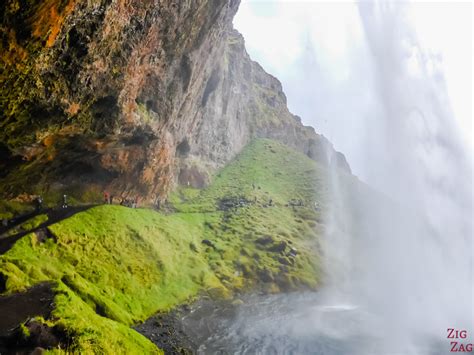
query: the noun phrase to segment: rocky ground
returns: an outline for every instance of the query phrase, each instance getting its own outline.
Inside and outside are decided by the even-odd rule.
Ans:
[[[177,354],[187,355],[194,354],[197,349],[197,345],[193,343],[184,330],[181,321],[181,317],[185,314],[189,312],[191,308],[188,306],[181,306],[171,312],[154,315],[143,323],[133,328],[149,339],[161,349],[163,350],[166,355]]]
[[[5,354],[28,354],[38,349],[54,348],[60,346],[66,347],[68,343],[66,334],[57,328],[49,327],[42,319],[49,319],[54,308],[54,296],[53,285],[50,283],[40,283],[24,292],[14,294],[7,296],[0,296],[0,353]]]

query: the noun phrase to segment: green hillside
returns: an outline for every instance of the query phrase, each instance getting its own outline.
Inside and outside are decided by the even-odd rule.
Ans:
[[[95,207],[48,227],[55,237],[41,243],[35,233],[30,233],[18,241],[13,248],[0,257],[0,273],[6,281],[6,294],[17,292],[44,281],[53,281],[55,285],[55,309],[48,325],[57,327],[67,332],[72,341],[69,351],[137,354],[159,352],[155,345],[129,327],[144,320],[158,311],[165,311],[203,295],[217,298],[230,297],[240,292],[258,290],[277,292],[318,287],[321,278],[318,237],[323,231],[321,212],[325,207],[326,171],[307,157],[271,140],[257,140],[248,145],[236,159],[216,174],[211,185],[203,190],[181,188],[171,196],[166,214],[143,208],[136,209],[106,205]]]

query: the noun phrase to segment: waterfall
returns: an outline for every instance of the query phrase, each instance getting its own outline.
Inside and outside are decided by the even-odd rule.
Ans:
[[[363,133],[354,147],[357,155],[366,157],[363,173],[369,186],[359,185],[336,171],[329,172],[331,183],[331,206],[327,218],[328,226],[325,238],[328,257],[328,286],[332,297],[356,304],[375,316],[380,346],[375,352],[409,354],[431,353],[436,349],[449,350],[448,328],[467,330],[469,343],[474,339],[473,315],[473,225],[472,157],[462,142],[447,95],[443,75],[437,68],[432,56],[424,51],[406,19],[404,6],[393,3],[362,3],[358,7],[365,38],[370,70],[368,74],[373,101],[371,112],[352,123]],[[369,334],[374,323],[361,324]]]
[[[327,197],[323,203],[325,231],[321,242],[324,253],[324,286],[318,291],[249,299],[240,307],[232,324],[225,323],[224,343],[233,340],[241,353],[315,354],[330,355],[438,355],[450,353],[453,340],[466,345],[474,342],[473,215],[473,158],[452,108],[440,56],[431,52],[423,43],[409,15],[412,5],[398,2],[361,2],[357,4],[336,4],[273,2],[268,9],[260,2],[253,14],[243,1],[245,12],[239,21],[251,52],[264,66],[268,65],[283,82],[290,109],[323,134],[346,156],[355,176],[339,171],[336,164],[329,164],[327,171]],[[467,332],[466,339],[449,339],[450,329]],[[270,38],[254,35],[262,26]],[[426,11],[435,4],[417,4]],[[271,44],[270,55],[261,49],[266,45]]]

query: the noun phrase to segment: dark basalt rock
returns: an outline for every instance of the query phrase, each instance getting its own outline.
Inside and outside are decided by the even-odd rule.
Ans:
[[[54,294],[52,290],[53,285],[49,283],[44,283],[35,286],[22,293],[18,293],[6,296],[0,296],[0,314],[2,315],[0,318],[0,336],[7,337],[13,334],[17,326],[21,323],[26,321],[30,318],[37,316],[42,316],[46,319],[48,318],[53,308]]]
[[[251,202],[245,198],[243,197],[229,197],[219,200],[218,205],[218,209],[222,211],[227,211],[238,208],[243,207],[250,204]]]
[[[36,231],[35,232],[38,242],[43,243],[48,239],[52,239],[55,242],[57,242],[57,237],[51,232],[49,228],[45,227],[43,228],[41,228]]]
[[[70,339],[66,333],[58,327],[50,327],[46,324],[35,320],[30,319],[22,326],[15,328],[12,334],[5,336],[0,336],[0,350],[5,354],[42,354],[45,350],[57,348],[59,345],[63,348],[67,347],[70,343]]]
[[[0,273],[0,293],[4,293],[6,290],[6,283],[8,278],[2,273]]]
[[[283,253],[286,249],[288,245],[287,242],[283,241],[281,241],[269,247],[268,250],[279,253]]]
[[[264,236],[259,238],[255,241],[257,244],[264,245],[268,245],[274,243],[275,239],[273,237],[269,236]]]
[[[257,271],[257,275],[260,279],[263,282],[267,283],[272,282],[274,281],[274,277],[272,272],[269,270],[265,268],[258,270]]]
[[[167,354],[172,355],[178,354],[187,355],[195,354],[197,347],[184,332],[180,320],[180,312],[186,312],[185,306],[182,306],[177,309],[166,314],[158,314],[150,318],[143,323],[133,328],[137,331],[148,338]]]
[[[205,239],[201,241],[201,243],[212,248],[216,248],[215,247],[214,243],[209,240]]]

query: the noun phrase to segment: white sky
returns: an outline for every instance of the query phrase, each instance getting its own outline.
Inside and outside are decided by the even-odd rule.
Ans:
[[[370,105],[370,98],[364,95],[366,83],[365,76],[370,60],[364,39],[365,35],[357,4],[353,2],[338,2],[275,0],[243,0],[234,22],[235,27],[244,35],[247,49],[252,59],[256,60],[269,72],[281,80],[287,97],[290,111],[302,117],[304,123],[311,125],[330,139],[338,150],[343,151],[352,166],[351,158],[355,160],[362,157],[351,157],[351,148],[357,138],[357,123],[348,116],[363,115]],[[420,75],[418,61],[423,60],[430,75],[443,73],[452,109],[461,135],[466,145],[472,149],[473,130],[472,119],[472,2],[423,2],[410,3],[404,16],[415,32],[420,46],[428,56],[423,58],[416,46],[407,45],[409,71],[413,76]],[[382,6],[388,2],[381,2]]]

